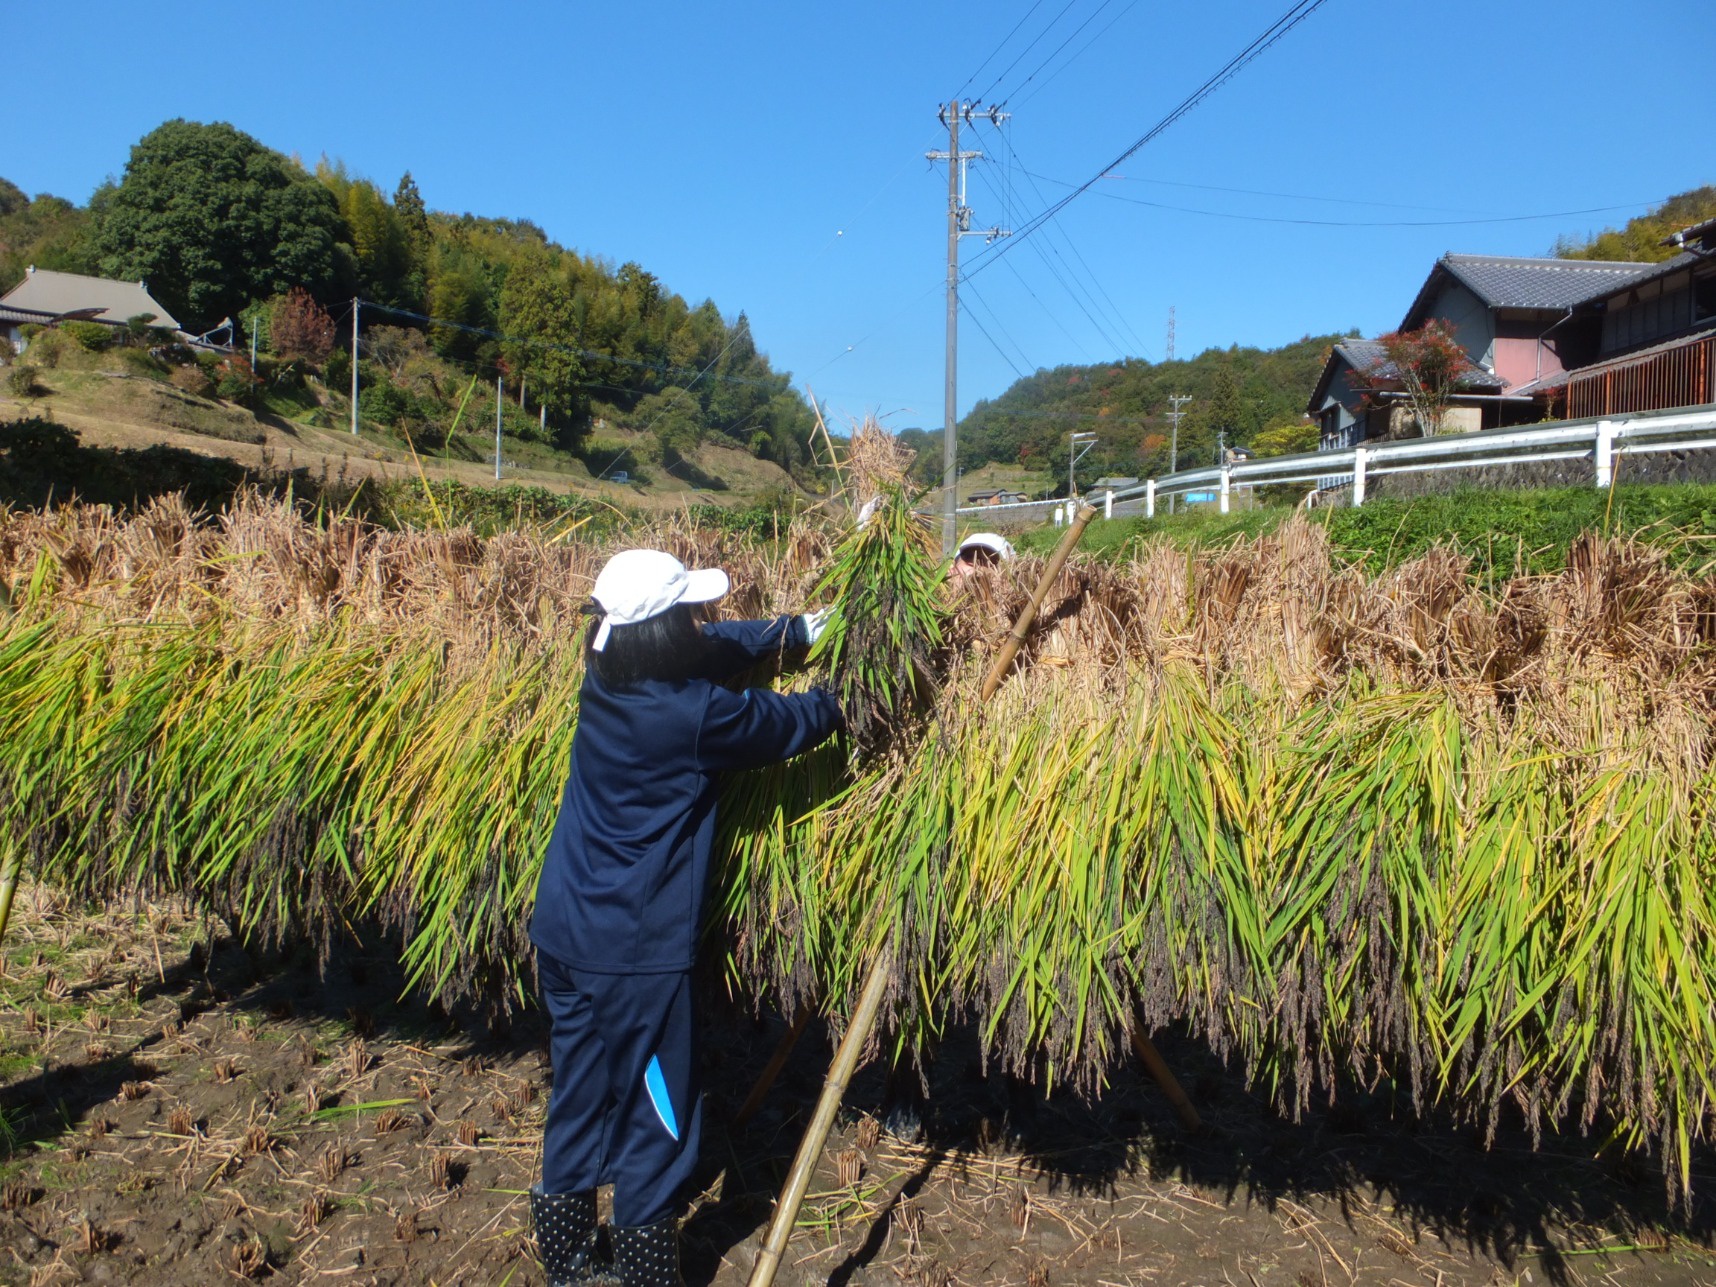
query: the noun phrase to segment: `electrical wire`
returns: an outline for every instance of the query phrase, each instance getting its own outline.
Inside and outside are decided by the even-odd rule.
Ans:
[[[1074,200],[1188,114],[1322,6],[1328,0],[1297,0],[1294,5],[1183,100],[1115,159],[1082,184],[1028,222],[1009,239],[980,258],[968,271],[967,277],[984,271],[1016,244],[1028,237],[1044,224],[1053,219]]]
[[[359,300],[363,308],[378,311],[432,325],[509,343],[523,344],[551,351],[562,352],[593,360],[670,375],[691,375],[693,384],[702,379],[736,341],[740,332],[735,327],[727,343],[707,367],[695,373],[689,368],[668,366],[558,343],[533,337],[512,335],[486,328],[472,326],[366,300]],[[727,382],[774,389],[778,387],[776,381],[718,374],[715,379]]]
[[[1003,39],[966,79],[954,96],[954,101],[958,102],[963,93],[982,71],[1001,51],[1046,0],[1035,0],[1030,7]]]
[[[1008,66],[983,92],[976,96],[978,100],[988,98],[993,90],[1007,78],[1023,59],[1059,22],[1062,17],[1073,8],[1078,0],[1069,0],[1065,6],[1014,59]]]
[[[984,308],[1000,333],[1013,347],[1026,369],[1033,370],[1037,368],[1014,337],[1008,332],[997,311],[971,286],[961,296],[968,295]]]
[[[1118,324],[1119,329],[1126,337],[1126,344],[1118,344],[1098,325],[1099,330],[1112,349],[1121,350],[1129,346],[1143,356],[1148,356],[1148,348],[1130,325],[1078,248],[1073,239],[1057,225],[1052,231],[1059,234],[1066,246],[1082,267],[1086,276],[1106,303],[1108,316]],[[1009,157],[1019,161],[1019,169],[1030,181],[1039,202],[1046,202],[1047,198],[1036,185],[1035,178],[1018,157],[1012,141],[1003,130],[1000,135],[1003,146],[1007,148]],[[1033,243],[1033,249],[1050,269],[1051,273],[1059,277],[1047,260],[1040,245]],[[1057,258],[1061,257],[1051,238],[1049,243]],[[1072,295],[1071,288],[1063,280],[1062,285]],[[1086,293],[1094,305],[1096,301],[1087,289]],[[1068,275],[1076,276],[1068,265]],[[1088,319],[1090,315],[1089,310],[1084,310]]]
[[[1003,106],[1027,87],[1044,68],[1051,62],[1111,4],[1114,0],[1102,0],[1101,4],[1076,28],[1018,85],[1004,97],[999,105]]]
[[[1209,210],[1151,201],[1115,193],[1098,193],[1108,199],[1166,211],[1247,222],[1342,228],[1424,228],[1516,223],[1620,212],[1658,205],[1661,201],[1639,202],[1614,206],[1510,216],[1500,216],[1445,220],[1327,220],[1277,216],[1267,216]]]
[[[959,306],[966,315],[977,327],[991,345],[1013,371],[1018,379],[1022,380],[1026,378],[1025,373],[1014,363],[1012,359],[1001,347],[983,324],[976,314],[962,299]]]
[[[1020,101],[1021,107],[1027,104],[1046,88],[1095,44],[1099,41],[1136,7],[1138,0],[1133,0],[1065,62]]]

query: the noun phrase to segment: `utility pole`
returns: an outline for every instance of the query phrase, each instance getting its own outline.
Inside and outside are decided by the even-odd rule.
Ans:
[[[1168,416],[1171,426],[1170,465],[1170,474],[1177,471],[1177,443],[1179,428],[1184,415],[1180,407],[1193,400],[1189,395],[1180,395],[1176,394],[1169,397],[1172,408]],[[1177,496],[1171,495],[1169,499],[1171,513],[1175,512],[1175,503]]]
[[[1077,462],[1097,444],[1098,436],[1093,432],[1071,432],[1069,440],[1069,500],[1076,500],[1078,496],[1075,471]]]
[[[943,556],[951,559],[956,546],[957,471],[956,398],[958,281],[958,249],[961,236],[982,234],[989,242],[1012,234],[997,227],[975,231],[971,229],[971,210],[964,202],[966,162],[983,157],[981,151],[960,152],[959,129],[961,118],[971,125],[974,117],[982,117],[997,126],[1009,116],[994,106],[985,108],[975,103],[954,101],[941,107],[937,117],[949,130],[949,151],[926,153],[930,161],[946,160],[949,164],[944,415],[944,485]]]
[[[1166,337],[1165,362],[1175,362],[1176,334],[1175,306],[1170,304],[1168,317]]]
[[[355,297],[352,301],[352,437],[357,437],[357,349],[358,303]]]
[[[495,479],[498,483],[502,477],[502,414],[504,399],[503,376],[497,375],[496,386],[497,407],[496,412],[495,441]]]

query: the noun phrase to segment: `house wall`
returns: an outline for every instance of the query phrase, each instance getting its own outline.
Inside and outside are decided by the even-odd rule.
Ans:
[[[1430,304],[1426,316],[1437,318],[1447,325],[1473,362],[1494,370],[1495,354],[1495,320],[1488,306],[1458,281],[1447,280]]]

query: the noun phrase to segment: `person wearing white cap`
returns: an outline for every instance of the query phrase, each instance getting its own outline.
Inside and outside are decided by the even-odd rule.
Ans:
[[[961,579],[972,575],[980,569],[995,566],[1014,557],[1013,547],[999,534],[987,532],[970,534],[961,541],[950,568],[950,575]]]
[[[612,1281],[595,1265],[597,1185],[613,1183],[613,1266],[626,1287],[679,1283],[676,1202],[696,1163],[701,1121],[691,983],[711,867],[718,776],[792,757],[822,742],[844,723],[836,698],[821,689],[787,695],[762,687],[735,691],[721,684],[761,661],[810,645],[821,628],[821,614],[763,621],[701,622],[698,609],[727,593],[729,578],[720,569],[691,569],[661,550],[627,550],[610,559],[597,578],[567,784],[542,869],[531,927],[544,1006],[550,1019],[554,1079],[544,1134],[542,1181],[530,1192],[538,1249],[552,1285]]]

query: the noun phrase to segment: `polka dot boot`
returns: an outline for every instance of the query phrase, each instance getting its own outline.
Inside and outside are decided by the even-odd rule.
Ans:
[[[573,1287],[577,1285],[595,1285],[609,1287],[619,1280],[596,1269],[597,1204],[595,1190],[572,1193],[548,1194],[533,1186],[530,1192],[530,1208],[539,1257],[548,1278],[549,1287]]]
[[[615,1262],[623,1287],[683,1287],[679,1264],[678,1222],[674,1216],[668,1216],[649,1225],[626,1228],[615,1226],[610,1230],[613,1241]]]

